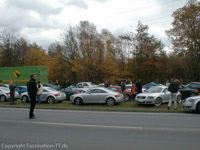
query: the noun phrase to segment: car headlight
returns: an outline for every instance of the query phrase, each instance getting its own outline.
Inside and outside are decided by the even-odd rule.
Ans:
[[[147,99],[154,99],[154,97],[152,96],[148,96]]]

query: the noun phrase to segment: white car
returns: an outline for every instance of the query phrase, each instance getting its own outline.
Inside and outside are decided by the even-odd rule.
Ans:
[[[10,89],[6,87],[0,87],[0,101],[3,102],[10,100]],[[19,99],[19,95],[18,92],[15,91],[14,97],[16,101],[16,99]]]
[[[40,97],[42,102],[49,102],[47,103],[52,104],[56,102],[61,102],[65,100],[66,100],[66,96],[65,93],[62,92],[57,90],[50,87],[43,87],[43,91],[42,92],[41,97]],[[28,92],[25,92],[20,95],[20,100],[21,98],[22,102],[29,102],[30,100],[29,95],[28,97]]]
[[[78,86],[82,86],[84,88],[93,88],[98,86],[91,82],[80,82],[76,85]]]
[[[189,110],[196,111],[198,113],[200,113],[200,96],[193,96],[195,97],[190,97],[186,98],[184,102],[183,103],[183,107],[185,110]]]
[[[79,105],[85,103],[101,103],[109,105],[107,106],[112,106],[120,102],[124,99],[122,94],[118,93],[106,88],[98,87],[97,88],[93,88],[84,93],[76,94],[71,96],[70,99],[73,104]]]
[[[165,103],[169,102],[171,93],[168,91],[168,87],[166,86],[155,86],[151,88],[147,91],[148,92],[138,94],[136,97],[135,101],[141,104],[154,104],[155,106],[159,106],[163,103]],[[179,91],[177,94],[177,102],[180,102],[182,98],[181,94]]]

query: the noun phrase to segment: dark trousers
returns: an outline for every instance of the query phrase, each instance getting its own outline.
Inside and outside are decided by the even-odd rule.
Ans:
[[[11,93],[10,96],[10,104],[14,104],[14,93]]]
[[[30,110],[29,117],[33,117],[35,115],[33,114],[34,110],[36,101],[36,95],[29,95],[30,99],[31,99],[30,106]]]

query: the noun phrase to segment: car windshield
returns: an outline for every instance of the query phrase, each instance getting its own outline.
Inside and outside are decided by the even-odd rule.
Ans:
[[[47,90],[50,91],[59,91],[50,87],[46,87]]]
[[[1,89],[7,91],[9,91],[9,88],[3,87],[0,88]]]
[[[159,87],[155,87],[157,86],[151,88],[147,91],[150,93],[161,93],[161,92],[163,88]]]

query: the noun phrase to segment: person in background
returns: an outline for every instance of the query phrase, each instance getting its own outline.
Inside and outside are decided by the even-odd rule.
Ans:
[[[140,78],[137,82],[136,80],[137,93],[137,94],[142,93],[142,86]]]
[[[29,119],[35,119],[34,111],[36,100],[37,91],[38,91],[36,80],[36,76],[35,74],[31,74],[30,77],[31,78],[29,82],[27,82],[27,88],[28,94],[31,100],[30,105]]]
[[[15,96],[14,98],[15,94],[15,85],[14,87],[12,80],[9,85],[10,93],[10,105],[13,105],[14,103],[14,102]]]
[[[55,87],[56,85],[59,89],[60,85],[58,80],[57,79],[55,82]]]
[[[40,82],[39,80],[38,82],[38,87],[37,96],[38,104],[41,104],[41,95],[43,90],[43,86]]]
[[[109,81],[106,80],[104,84],[104,87],[107,88],[111,85],[110,84]]]
[[[178,109],[177,108],[177,94],[179,87],[179,83],[178,79],[172,79],[172,81],[169,86],[168,89],[171,93],[170,99],[168,105],[167,109],[169,110],[171,106],[172,100],[174,104],[174,110]]]
[[[168,88],[170,84],[169,80],[166,80],[166,85]]]
[[[4,81],[0,80],[0,87],[3,87],[3,82]]]
[[[133,95],[133,99],[134,101],[137,94],[137,88],[135,83],[132,84],[131,92]]]
[[[64,88],[67,88],[71,86],[70,80],[69,79],[65,81],[67,82],[64,83]]]

